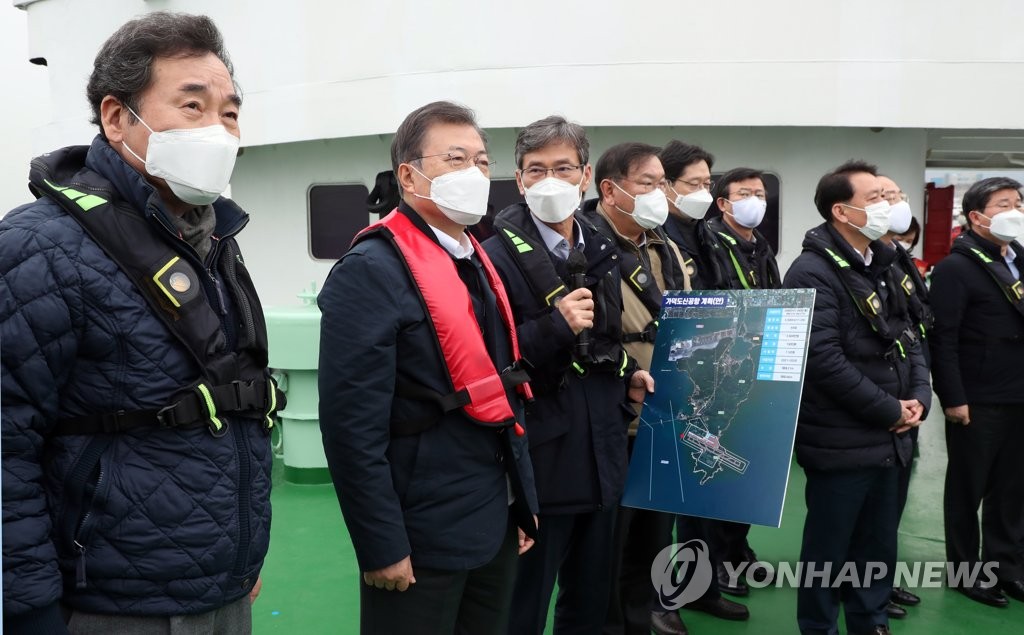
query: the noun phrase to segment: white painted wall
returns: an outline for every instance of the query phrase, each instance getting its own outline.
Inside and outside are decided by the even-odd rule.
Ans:
[[[0,118],[2,134],[0,141],[3,149],[0,153],[0,217],[18,205],[34,200],[27,187],[30,160],[34,155],[31,139],[34,129],[44,124],[49,118],[47,83],[47,69],[29,63],[26,13],[9,4],[2,4],[0,8],[0,72],[7,94],[0,102]]]
[[[823,221],[813,206],[813,191],[821,174],[852,157],[875,162],[910,194],[912,207],[920,220],[923,202],[926,131],[887,129],[877,133],[864,129],[763,127],[637,128],[589,128],[592,164],[606,148],[624,141],[640,141],[660,145],[674,138],[701,145],[716,156],[716,172],[744,165],[770,171],[781,177],[780,265],[784,271],[799,253],[804,232]],[[239,239],[265,305],[297,305],[295,294],[312,282],[322,283],[334,262],[312,260],[309,254],[306,191],[315,183],[362,183],[371,189],[376,172],[389,168],[390,135],[382,135],[247,148],[237,165],[231,188],[235,199],[252,214],[252,220]],[[510,178],[514,169],[513,149],[515,129],[488,130],[491,138],[490,156],[499,162],[493,174],[494,178]]]
[[[143,11],[165,9],[209,13],[223,30],[246,95],[244,142],[247,146],[391,133],[408,111],[435,98],[450,98],[475,106],[486,128],[512,128],[562,108],[586,126],[676,125],[767,126],[873,126],[927,128],[1018,128],[1024,84],[1011,80],[1024,72],[1024,39],[997,27],[1024,23],[1024,3],[1017,0],[975,0],[968,5],[921,0],[844,2],[815,0],[737,0],[695,3],[664,0],[634,6],[617,0],[519,0],[515,2],[366,0],[292,0],[288,2],[240,2],[191,0],[15,0],[29,10],[32,52],[50,60],[53,121],[41,133],[51,147],[89,134],[81,89],[98,45],[124,20]],[[967,77],[983,99],[955,93],[954,79]]]

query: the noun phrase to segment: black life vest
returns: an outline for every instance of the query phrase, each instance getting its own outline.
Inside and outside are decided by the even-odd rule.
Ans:
[[[756,229],[752,230],[755,240],[754,251],[752,257],[745,253],[738,240],[720,217],[707,221],[707,228],[715,245],[711,250],[711,257],[718,259],[722,275],[721,286],[725,288],[748,289],[777,289],[782,287],[782,280],[774,254],[765,237]]]
[[[868,322],[873,330],[889,347],[885,356],[891,359],[905,359],[907,350],[919,339],[914,328],[908,328],[896,333],[890,326],[885,316],[885,305],[867,278],[852,267],[842,254],[842,250],[831,235],[832,230],[827,224],[808,231],[803,245],[804,249],[821,255],[838,273],[845,289],[860,313]],[[893,290],[889,295],[890,301],[895,302],[894,311],[898,313],[906,310],[900,292]]]
[[[662,300],[662,290],[658,287],[649,262],[645,262],[635,253],[627,248],[619,248],[619,264],[620,274],[624,283],[642,303],[649,313],[651,319],[642,331],[622,334],[622,343],[645,342],[653,343],[656,338]],[[669,240],[661,228],[653,230],[663,242],[653,244],[661,262],[662,273],[669,290],[680,290],[685,287],[684,264],[679,262],[672,248],[668,245]],[[608,220],[595,207],[585,212],[586,218],[592,222],[595,228],[611,241],[618,242],[618,236]]]
[[[537,300],[545,306],[554,307],[559,299],[571,291],[556,268],[547,248],[530,218],[530,213],[525,204],[510,206],[497,215],[494,222],[495,234],[516,264]],[[600,263],[587,260],[587,285],[594,291],[595,317],[588,354],[585,359],[573,358],[571,365],[577,374],[584,375],[591,369],[612,369],[623,376],[629,364],[628,356],[620,344],[621,324],[621,298],[616,290],[616,306],[610,306],[601,295],[602,279],[617,265],[620,255],[612,242],[604,238],[582,214],[576,214],[576,221],[594,236],[605,242],[599,251],[609,260]],[[594,250],[588,238],[586,251],[593,257]]]
[[[274,415],[285,403],[267,370],[267,338],[262,309],[233,237],[229,235],[220,239],[214,262],[224,278],[247,328],[240,335],[236,350],[229,350],[219,314],[208,299],[222,295],[214,276],[180,251],[179,238],[154,209],[148,217],[124,202],[107,181],[89,170],[80,170],[71,180],[72,185],[61,185],[45,166],[37,162],[32,165],[47,177],[32,188],[37,197],[48,196],[72,216],[135,285],[153,312],[193,359],[200,374],[196,382],[183,388],[164,408],[104,413],[58,421],[51,433],[57,435],[115,433],[142,426],[173,427],[207,426],[214,437],[226,434],[228,425],[223,413],[243,413],[259,417],[268,431],[274,424]],[[87,147],[63,149],[70,160],[82,166]],[[80,151],[83,157],[69,156]]]
[[[928,333],[934,325],[934,315],[930,306],[927,287],[909,253],[895,241],[892,246],[896,249],[896,272],[899,279],[898,283],[907,296],[908,308],[911,317],[917,325],[921,337],[926,338]]]
[[[1020,279],[1014,277],[1003,261],[994,259],[986,252],[982,244],[970,233],[962,233],[953,243],[951,251],[966,255],[969,259],[978,264],[986,271],[999,287],[1007,299],[1020,314],[1024,316],[1024,285]],[[1024,250],[1015,240],[1009,247],[1018,259],[1024,256]]]
[[[375,235],[384,236],[394,247],[406,267],[424,307],[441,352],[453,392],[437,400],[446,412],[458,407],[473,423],[496,428],[514,427],[517,436],[525,434],[509,403],[506,388],[513,384],[525,399],[533,398],[525,374],[517,367],[521,360],[514,319],[504,287],[490,260],[474,237],[468,234],[495,298],[501,319],[508,332],[514,366],[509,373],[499,374],[488,352],[475,315],[469,291],[459,276],[452,258],[442,247],[416,227],[406,215],[395,209],[383,219],[367,227],[354,238],[353,245]],[[406,394],[415,389],[406,387]]]
[[[682,267],[690,278],[691,288],[695,290],[720,288],[722,276],[718,258],[710,257],[712,246],[718,243],[711,237],[705,220],[687,222],[670,214],[663,228],[666,235],[680,250],[684,257]]]

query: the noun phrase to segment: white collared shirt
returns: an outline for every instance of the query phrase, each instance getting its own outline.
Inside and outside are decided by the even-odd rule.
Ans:
[[[455,259],[468,259],[474,254],[474,248],[467,235],[464,231],[460,234],[459,240],[457,241],[446,233],[432,226],[428,225],[434,233],[442,247]]]

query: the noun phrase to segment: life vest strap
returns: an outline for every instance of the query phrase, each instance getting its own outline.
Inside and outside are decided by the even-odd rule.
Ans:
[[[658,320],[651,320],[642,331],[633,333],[623,333],[622,338],[622,343],[632,343],[637,342],[654,343],[657,335],[658,327]]]
[[[114,434],[143,427],[176,428],[191,428],[207,426],[215,436],[222,436],[227,430],[227,424],[218,417],[219,413],[257,412],[264,416],[264,427],[269,430],[274,424],[273,417],[285,404],[285,397],[271,378],[264,381],[234,381],[228,384],[209,387],[202,383],[170,404],[160,409],[144,409],[97,414],[59,420],[50,433],[57,436],[100,434]]]
[[[494,385],[478,383],[473,393],[468,386],[462,390],[446,394],[441,393],[400,373],[396,379],[396,395],[406,399],[429,402],[438,406],[444,414],[460,409],[472,402],[471,395],[486,399],[488,395],[480,392],[494,389]],[[513,389],[530,381],[529,374],[519,361],[495,376],[499,378],[502,392]],[[392,437],[410,436],[421,433],[431,428],[438,422],[435,418],[413,421],[392,421],[390,427]]]

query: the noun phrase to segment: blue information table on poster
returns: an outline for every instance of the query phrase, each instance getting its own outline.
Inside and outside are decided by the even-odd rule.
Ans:
[[[668,292],[664,297],[651,371],[657,385],[644,403],[622,504],[626,506],[779,527],[786,492],[805,367],[814,297],[813,289]]]

